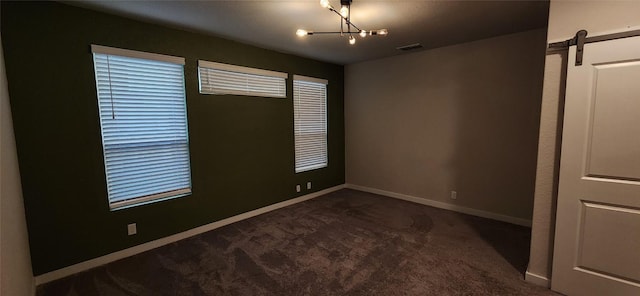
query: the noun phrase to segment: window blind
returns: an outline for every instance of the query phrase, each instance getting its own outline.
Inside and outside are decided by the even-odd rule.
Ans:
[[[191,192],[191,185],[184,83],[184,59],[174,57],[130,51],[99,46],[92,46],[96,79],[109,204],[112,209],[142,203],[184,195]]]
[[[294,75],[293,87],[294,113],[295,162],[295,172],[298,173],[324,167],[328,165],[326,101],[326,93],[327,81],[320,79],[296,75]]]
[[[286,98],[286,83],[287,73],[283,73],[272,71],[204,61],[199,61],[199,75],[200,93],[207,94],[225,94],[269,97],[282,98]]]

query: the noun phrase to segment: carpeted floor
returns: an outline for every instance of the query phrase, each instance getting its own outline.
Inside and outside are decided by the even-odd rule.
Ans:
[[[60,295],[89,296],[98,295],[366,295],[559,295],[545,288],[529,284],[522,279],[528,258],[530,229],[518,226],[438,209],[353,190],[342,190],[321,197],[252,218],[38,287],[37,296]]]

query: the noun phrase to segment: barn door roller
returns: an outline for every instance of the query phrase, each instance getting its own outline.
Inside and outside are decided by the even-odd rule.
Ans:
[[[611,40],[624,38],[631,37],[640,36],[640,30],[636,30],[617,33],[597,36],[587,38],[587,30],[581,30],[576,33],[574,38],[559,42],[551,43],[548,46],[549,49],[553,51],[558,50],[566,50],[571,46],[576,45],[576,55],[575,66],[581,66],[583,58],[584,50],[584,44],[590,43]]]
[[[587,34],[587,30],[581,30],[576,33],[574,38],[559,42],[549,44],[548,48],[555,50],[566,50],[571,46],[576,45],[577,47],[576,52],[576,56],[575,65],[578,66],[582,65],[584,46]]]
[[[576,50],[576,58],[575,65],[577,66],[581,66],[582,64],[584,49],[585,40],[587,35],[587,31],[585,30],[581,30],[577,32],[575,37],[577,49]]]

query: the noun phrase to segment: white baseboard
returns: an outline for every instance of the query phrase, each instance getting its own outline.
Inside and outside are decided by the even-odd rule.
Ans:
[[[311,199],[345,188],[343,184],[302,196],[274,204],[234,216],[182,232],[112,253],[56,270],[34,277],[36,286],[56,280],[128,257],[156,248],[218,228],[233,223],[275,210]]]
[[[525,276],[525,281],[541,286],[545,287],[550,288],[550,280],[546,277],[532,273],[528,271],[526,271]]]
[[[494,213],[476,209],[464,207],[452,204],[432,200],[398,193],[378,189],[352,184],[346,184],[346,188],[377,194],[412,202],[434,207],[453,211],[471,215],[505,222],[522,226],[531,227],[533,221],[525,219]]]

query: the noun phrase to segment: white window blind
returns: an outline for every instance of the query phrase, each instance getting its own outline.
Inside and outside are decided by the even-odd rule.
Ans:
[[[327,80],[295,75],[294,76],[293,86],[294,114],[295,159],[295,171],[296,173],[324,167],[328,165],[327,137],[326,96]]]
[[[191,193],[191,186],[184,84],[184,59],[180,58],[93,45],[92,49],[94,61],[108,193],[109,204],[112,209],[185,195]]]
[[[200,93],[207,94],[224,94],[286,98],[286,83],[287,73],[237,66],[200,60],[198,69],[199,71]]]

